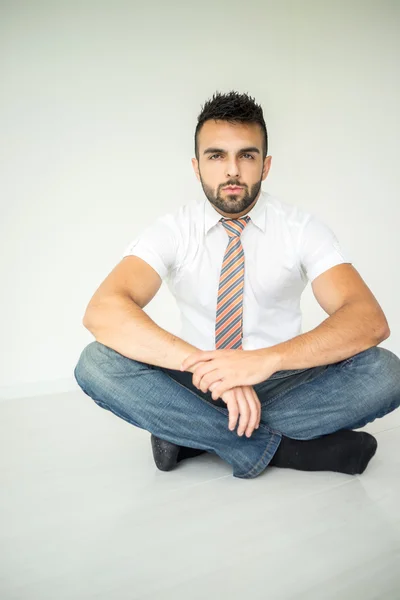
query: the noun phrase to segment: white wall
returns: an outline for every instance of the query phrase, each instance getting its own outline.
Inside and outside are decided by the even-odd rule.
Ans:
[[[249,1],[155,2],[43,2],[38,0],[0,3],[1,242],[1,357],[0,398],[76,388],[73,370],[83,347],[94,339],[81,323],[85,308],[94,291],[117,262],[127,243],[157,216],[203,194],[191,167],[195,121],[203,103],[217,90],[248,92],[263,105],[273,166],[262,188],[319,215],[329,223],[384,310],[393,334],[383,345],[400,355],[399,290],[399,178],[398,155],[400,94],[398,77],[400,6],[399,1]],[[145,310],[162,326],[177,333],[179,320],[176,308],[165,286]],[[315,301],[309,284],[301,300],[304,312],[303,332],[313,328],[327,316]]]

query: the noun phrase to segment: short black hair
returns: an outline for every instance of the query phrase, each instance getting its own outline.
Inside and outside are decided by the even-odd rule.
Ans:
[[[240,93],[233,91],[223,94],[217,91],[210,100],[206,101],[199,115],[195,133],[195,155],[197,160],[199,160],[198,147],[198,134],[204,122],[211,119],[228,121],[234,123],[241,123],[250,122],[259,124],[264,134],[263,151],[263,160],[267,156],[268,148],[268,136],[261,106],[257,104],[253,98],[245,93]]]

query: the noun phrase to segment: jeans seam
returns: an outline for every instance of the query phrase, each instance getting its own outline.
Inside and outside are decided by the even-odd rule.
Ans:
[[[268,452],[274,440],[272,436],[268,443],[266,448],[262,455],[258,461],[248,472],[243,475],[243,478],[246,478],[256,473],[260,464],[264,459],[264,458]],[[278,433],[274,433],[274,435],[283,435]]]

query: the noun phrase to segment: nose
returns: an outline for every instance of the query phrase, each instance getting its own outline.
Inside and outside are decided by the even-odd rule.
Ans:
[[[240,173],[237,161],[235,159],[231,159],[227,164],[226,169],[226,176],[228,179],[231,178],[235,178],[235,179],[239,178]]]

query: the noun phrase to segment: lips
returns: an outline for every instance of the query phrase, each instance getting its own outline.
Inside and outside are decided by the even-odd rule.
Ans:
[[[227,186],[229,187],[225,187],[224,190],[233,191],[238,191],[242,189],[240,186]]]

